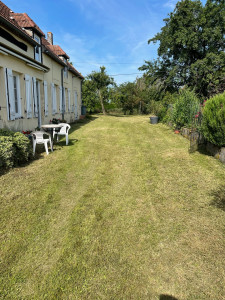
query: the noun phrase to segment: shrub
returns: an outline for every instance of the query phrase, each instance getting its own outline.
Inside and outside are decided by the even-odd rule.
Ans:
[[[59,119],[53,118],[54,119],[50,120],[50,123],[55,124],[63,123],[67,123],[67,121],[63,119]]]
[[[32,156],[32,149],[30,144],[30,140],[23,134],[19,132],[16,132],[14,135],[13,140],[13,144],[15,148],[14,163],[15,164],[21,164],[27,162]]]
[[[161,102],[163,101],[159,101],[151,100],[146,106],[146,112],[158,116],[160,122],[161,121],[163,120],[165,116],[167,111],[167,107]]]
[[[26,162],[30,159],[32,158],[32,149],[30,141],[25,135],[19,132],[15,132],[5,129],[0,129],[0,167],[4,168],[8,168],[25,163]]]
[[[204,108],[203,113],[203,117],[202,121],[201,130],[205,139],[214,144],[220,146],[225,146],[225,93],[223,93],[215,96],[207,101]]]
[[[171,113],[171,120],[174,125],[178,128],[184,127],[191,127],[193,120],[194,116],[199,112],[199,107],[200,103],[199,100],[193,91],[190,90],[185,88],[181,91],[174,104]]]
[[[12,136],[10,137],[14,136],[14,132],[7,129],[0,129],[0,136]]]
[[[13,138],[9,136],[0,136],[0,167],[5,168],[9,168],[13,166],[14,164],[14,159],[13,161],[14,155]]]

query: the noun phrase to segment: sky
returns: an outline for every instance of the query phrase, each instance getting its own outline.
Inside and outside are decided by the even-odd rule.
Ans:
[[[157,44],[148,44],[148,40],[156,35],[164,25],[163,19],[167,17],[175,8],[176,0],[38,0],[34,1],[26,0],[2,0],[12,11],[19,13],[26,12],[42,30],[47,36],[47,32],[53,32],[54,45],[60,45],[63,50],[70,56],[70,60],[73,64],[75,68],[85,76],[89,74],[93,71],[99,71],[101,66],[105,65],[107,74],[112,76],[117,84],[134,80],[143,73],[137,70],[143,64],[145,60],[154,60],[157,56]],[[205,4],[205,0],[201,1]]]

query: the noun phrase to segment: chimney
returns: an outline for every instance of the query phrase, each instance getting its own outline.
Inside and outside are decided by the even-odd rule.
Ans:
[[[52,46],[53,44],[53,33],[49,32],[47,32],[47,40]]]

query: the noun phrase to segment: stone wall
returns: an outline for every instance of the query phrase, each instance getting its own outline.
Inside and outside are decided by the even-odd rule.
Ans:
[[[186,128],[182,128],[180,134],[181,132],[181,135],[190,140],[190,145],[189,152],[192,153],[204,147],[207,152],[215,158],[220,160],[223,163],[225,163],[225,147],[220,147],[215,145],[211,143],[206,141],[201,133],[198,132],[198,131]]]

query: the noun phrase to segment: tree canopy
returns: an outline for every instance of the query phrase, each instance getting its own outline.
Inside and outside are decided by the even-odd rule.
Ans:
[[[207,0],[204,7],[200,0],[182,0],[177,3],[173,12],[169,14],[168,18],[164,19],[165,25],[153,38],[149,39],[148,43],[159,43],[158,54],[158,59],[154,61],[146,61],[144,65],[138,69],[146,71],[145,76],[150,84],[160,81],[164,85],[164,89],[172,92],[185,85],[195,89],[196,92],[202,97],[208,97],[219,92],[222,92],[225,88],[225,17],[225,0]]]
[[[86,77],[86,79],[83,86],[83,100],[84,104],[91,108],[95,106],[96,101],[100,102],[103,114],[106,114],[105,106],[105,102],[108,100],[109,96],[109,87],[114,84],[114,80],[106,73],[106,69],[104,66],[100,67],[100,72],[94,71]]]

